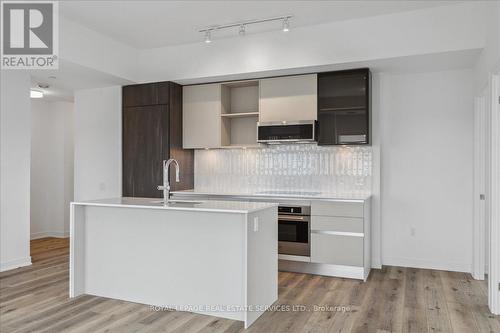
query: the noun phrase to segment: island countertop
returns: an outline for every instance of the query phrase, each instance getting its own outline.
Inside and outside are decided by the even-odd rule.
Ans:
[[[201,200],[196,202],[181,202],[177,203],[173,202],[164,205],[162,199],[158,198],[144,198],[122,197],[112,198],[95,200],[72,202],[71,205],[111,207],[138,208],[150,209],[171,210],[202,211],[215,212],[240,213],[246,214],[277,206],[277,203],[256,202],[238,201],[233,201],[213,200],[205,201]]]

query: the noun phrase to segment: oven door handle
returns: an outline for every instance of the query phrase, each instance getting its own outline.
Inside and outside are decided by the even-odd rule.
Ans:
[[[278,215],[278,220],[291,221],[308,222],[309,219],[303,216],[284,215],[283,215]]]

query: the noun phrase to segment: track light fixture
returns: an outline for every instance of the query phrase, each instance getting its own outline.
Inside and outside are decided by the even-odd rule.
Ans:
[[[251,20],[236,22],[228,24],[220,25],[214,25],[198,30],[205,34],[205,42],[210,44],[211,40],[211,33],[215,31],[220,30],[231,28],[240,27],[238,32],[240,36],[244,36],[246,33],[246,29],[248,25],[263,23],[265,22],[280,21],[282,22],[282,31],[287,33],[290,29],[290,19],[294,16],[290,15],[283,15],[285,16],[274,17],[262,19]]]

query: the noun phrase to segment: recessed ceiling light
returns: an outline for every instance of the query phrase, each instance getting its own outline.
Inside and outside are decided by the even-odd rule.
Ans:
[[[33,98],[43,98],[43,96],[44,96],[42,91],[31,89],[30,92],[30,97]]]

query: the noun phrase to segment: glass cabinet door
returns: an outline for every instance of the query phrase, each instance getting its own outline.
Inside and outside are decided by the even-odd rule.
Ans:
[[[318,77],[318,112],[319,134],[319,144],[330,145],[353,144],[369,144],[369,73],[367,69],[362,70],[358,70],[322,73]]]

